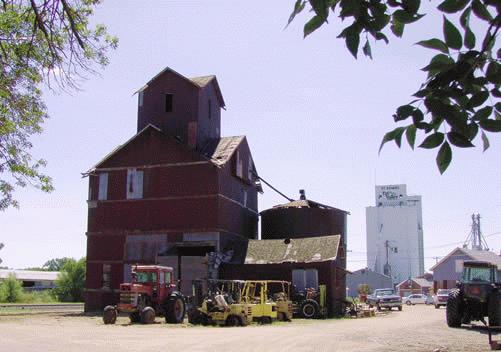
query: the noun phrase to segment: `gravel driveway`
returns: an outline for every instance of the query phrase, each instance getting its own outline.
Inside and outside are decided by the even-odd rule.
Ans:
[[[59,314],[20,316],[0,316],[0,351],[38,352],[43,351],[85,352],[106,351],[110,352],[137,351],[216,351],[220,352],[243,351],[414,351],[456,352],[489,351],[486,330],[480,327],[464,327],[460,329],[449,329],[445,323],[445,309],[436,310],[431,306],[404,306],[403,312],[393,311],[388,314],[372,318],[357,319],[307,320],[296,320],[291,323],[278,323],[271,326],[262,326],[256,325],[240,328],[195,327],[188,325],[167,325],[159,317],[156,324],[145,326],[138,324],[130,325],[127,317],[119,318],[116,325],[104,326],[100,317],[94,317],[66,314]]]

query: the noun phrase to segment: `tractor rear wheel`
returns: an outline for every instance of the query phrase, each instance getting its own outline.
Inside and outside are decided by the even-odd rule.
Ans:
[[[306,319],[312,319],[317,318],[320,311],[320,308],[318,302],[314,300],[310,299],[306,299],[306,300],[302,302],[300,309],[301,315]]]
[[[447,325],[450,327],[456,328],[461,326],[462,318],[462,312],[460,292],[459,289],[453,289],[449,294],[446,309],[446,317]]]
[[[117,317],[117,311],[115,307],[113,306],[107,306],[104,308],[103,319],[104,324],[115,324]]]
[[[166,323],[177,324],[183,322],[185,316],[186,310],[186,306],[184,298],[181,294],[172,294],[168,299],[166,303],[165,310],[165,317]]]
[[[155,312],[153,308],[148,306],[141,311],[140,319],[142,324],[153,324],[155,321]]]
[[[501,292],[495,291],[490,294],[488,304],[488,318],[489,326],[500,326],[501,322]]]
[[[139,312],[129,313],[129,318],[131,323],[136,323],[140,322],[141,318],[140,314]]]

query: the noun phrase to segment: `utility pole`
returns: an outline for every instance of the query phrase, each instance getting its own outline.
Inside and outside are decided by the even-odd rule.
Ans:
[[[480,214],[472,214],[471,219],[472,217],[472,223],[471,230],[464,243],[462,248],[466,248],[470,247],[473,250],[488,251],[489,249],[488,245],[487,245],[486,241],[481,232],[480,221]]]
[[[384,243],[386,252],[386,263],[385,263],[383,271],[384,271],[384,275],[391,277],[392,272],[389,258],[390,256],[390,251],[394,253],[396,253],[398,252],[398,248],[390,245],[390,241],[388,240],[387,239]]]
[[[436,263],[436,265],[441,257],[437,256],[434,257],[431,258],[434,259],[435,259]]]

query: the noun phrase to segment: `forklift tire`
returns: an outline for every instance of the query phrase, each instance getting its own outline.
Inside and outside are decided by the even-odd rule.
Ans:
[[[131,323],[136,323],[140,322],[141,318],[140,314],[138,312],[134,312],[129,314],[129,318]]]
[[[200,325],[202,321],[202,313],[197,309],[192,309],[187,312],[188,317],[188,322],[191,324],[196,325]]]
[[[402,306],[398,306],[398,311],[402,311]]]
[[[278,312],[277,315],[277,320],[280,321],[287,321],[286,314],[283,312]]]
[[[226,326],[231,327],[241,326],[242,325],[240,319],[241,318],[236,315],[229,315],[226,320]]]
[[[462,319],[461,298],[459,289],[453,289],[449,294],[446,309],[446,319],[448,327],[456,328],[461,327]]]
[[[495,291],[491,293],[488,302],[488,318],[489,326],[500,326],[501,322],[501,292]]]
[[[306,299],[301,303],[300,310],[302,317],[306,319],[314,319],[318,317],[320,311],[320,307],[317,301],[310,299]]]
[[[175,292],[168,297],[165,308],[165,317],[166,323],[174,324],[178,324],[183,322],[185,317],[186,311],[186,305],[184,297],[179,293]]]
[[[153,324],[155,321],[155,312],[153,308],[148,306],[141,311],[140,319],[142,324]]]
[[[272,318],[268,316],[264,316],[260,319],[260,323],[263,325],[267,325],[272,324]]]
[[[103,319],[104,324],[115,324],[117,317],[117,311],[115,307],[113,306],[107,306],[104,308]]]

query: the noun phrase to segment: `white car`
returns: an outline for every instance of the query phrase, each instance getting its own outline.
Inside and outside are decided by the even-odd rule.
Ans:
[[[422,304],[429,304],[429,300],[427,295],[421,294],[413,294],[406,297],[405,296],[403,300],[407,305]]]

